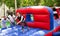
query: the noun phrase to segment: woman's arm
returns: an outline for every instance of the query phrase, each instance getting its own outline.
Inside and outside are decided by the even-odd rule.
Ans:
[[[21,18],[21,23],[23,21],[24,17],[22,15]]]
[[[18,25],[21,21],[18,21],[20,22],[17,22]]]
[[[15,17],[15,21],[17,18],[18,17]]]

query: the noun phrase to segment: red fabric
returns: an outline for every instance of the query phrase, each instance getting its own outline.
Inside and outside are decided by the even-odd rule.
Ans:
[[[27,22],[27,23],[29,27],[40,28],[48,30],[50,30],[50,26],[49,23],[45,22]]]
[[[49,23],[51,22],[49,21],[50,19],[49,15],[34,15],[34,21],[43,22],[48,22],[46,23],[50,22]]]
[[[26,9],[19,9],[15,12],[18,12],[22,14],[32,13],[33,14],[49,14],[48,10],[46,8],[38,9],[28,8],[24,8]]]

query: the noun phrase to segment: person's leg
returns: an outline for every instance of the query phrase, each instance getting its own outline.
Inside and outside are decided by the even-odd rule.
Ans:
[[[7,28],[6,24],[1,24],[4,26],[2,28],[3,30]]]
[[[10,26],[13,27],[13,23],[11,21]]]
[[[21,26],[22,26],[22,29],[21,29],[24,34],[24,24],[22,22],[17,25],[18,27]]]
[[[6,28],[6,26],[7,25],[3,24],[3,28]]]
[[[30,29],[25,21],[22,23],[26,24],[24,25],[27,26],[28,30]]]
[[[15,22],[12,22],[13,26],[16,26]]]
[[[22,27],[22,32],[24,32],[24,23],[21,23]]]

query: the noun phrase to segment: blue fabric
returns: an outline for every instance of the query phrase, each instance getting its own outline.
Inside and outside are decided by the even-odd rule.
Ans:
[[[7,35],[11,36],[15,35],[13,36],[27,36],[31,35],[36,32],[40,30],[36,28],[30,28],[30,30],[28,30],[25,26],[24,31],[25,29],[24,33],[22,32],[21,27],[22,26],[18,27],[20,26],[15,27],[17,26],[13,27],[13,29],[11,28],[10,30],[9,28],[5,30],[5,32],[0,33],[1,36],[1,34],[5,36]],[[6,34],[3,34],[4,33]]]
[[[60,32],[55,32],[54,31],[53,36],[60,36]]]
[[[3,28],[0,30],[8,29],[6,28],[7,27]]]
[[[31,22],[32,20],[31,19],[31,15],[30,14],[26,14],[26,22]]]
[[[55,21],[54,19],[54,27],[55,29],[58,25],[59,26],[56,19]]]
[[[54,27],[54,19],[53,16],[54,18],[53,11],[50,7],[46,7],[50,14],[50,29],[51,31]]]

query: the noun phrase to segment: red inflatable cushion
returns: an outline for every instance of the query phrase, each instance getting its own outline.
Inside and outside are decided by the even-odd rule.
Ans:
[[[50,17],[49,16],[51,15],[34,15],[34,21],[43,22],[47,22],[48,23],[49,22],[50,24]]]
[[[38,28],[50,30],[50,23],[44,22],[27,22],[28,26],[31,27]]]
[[[23,9],[19,9],[15,12],[19,13],[18,12],[22,14],[28,14],[26,13],[37,14],[49,14],[48,10],[45,8],[36,9],[30,8],[27,8]]]
[[[18,12],[22,14],[33,14],[34,20],[34,22],[27,22],[27,23],[29,27],[40,28],[50,30],[50,19],[51,21],[50,16],[50,11],[49,13],[48,9],[44,8],[23,8],[25,9],[21,8],[23,9],[18,9],[17,12],[18,14]]]

